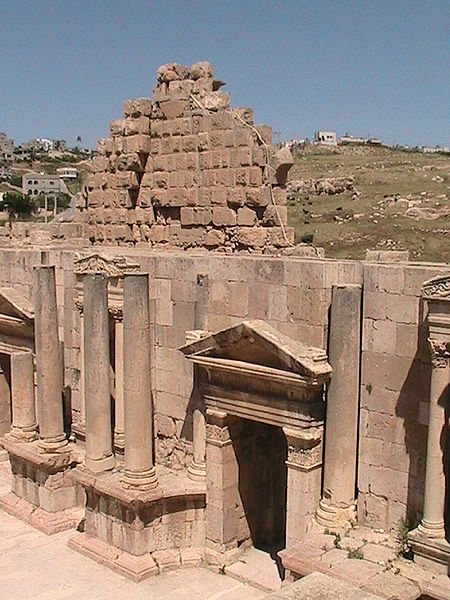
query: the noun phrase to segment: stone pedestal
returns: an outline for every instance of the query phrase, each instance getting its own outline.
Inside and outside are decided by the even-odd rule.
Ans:
[[[333,369],[333,374],[328,388],[326,414],[323,489],[322,496],[317,513],[317,521],[326,527],[343,526],[356,521],[355,488],[356,479],[359,400],[360,349],[361,329],[361,286],[357,285],[333,286],[330,324],[329,361]]]
[[[286,512],[286,547],[288,548],[301,540],[312,524],[320,496],[320,492],[322,457],[322,440],[323,432],[321,426],[308,429],[298,430],[283,428],[287,443],[287,489]]]
[[[58,326],[56,294],[55,268],[51,266],[42,266],[34,270],[35,322],[36,374],[40,447],[45,451],[54,452],[66,445],[67,441],[64,430],[62,391],[63,379],[61,348],[58,336]]]
[[[12,488],[10,493],[0,499],[0,507],[10,514],[27,522],[34,527],[49,535],[55,534],[61,531],[76,527],[84,515],[83,503],[84,498],[71,476],[72,467],[76,466],[77,462],[76,456],[72,451],[72,445],[68,444],[61,452],[53,453],[43,452],[38,442],[18,442],[8,435],[1,441],[8,451],[12,474]]]
[[[85,385],[86,451],[85,464],[87,469],[95,473],[109,470],[114,467],[115,461],[112,449],[112,433],[110,387],[109,329],[107,301],[107,277],[102,274],[89,274],[84,277],[84,365]]]
[[[11,392],[12,414],[12,424],[10,433],[11,437],[17,441],[34,441],[37,437],[37,428],[35,404],[33,356],[31,352],[19,352],[11,355]]]
[[[125,436],[125,449],[123,486],[145,490],[154,489],[157,485],[156,473],[153,462],[153,412],[150,373],[150,333],[149,310],[149,294],[148,275],[136,274],[125,274],[124,279],[124,304],[123,308],[124,322],[123,340],[124,374]]]
[[[69,540],[69,546],[85,555],[133,580],[138,582],[152,575],[182,566],[189,567],[199,566],[203,559],[205,536],[204,510],[205,502],[205,486],[191,481],[184,477],[167,472],[160,476],[160,485],[152,490],[144,491],[123,488],[120,473],[107,473],[98,478],[84,469],[75,469],[74,477],[85,490],[87,499],[85,533],[77,534]]]

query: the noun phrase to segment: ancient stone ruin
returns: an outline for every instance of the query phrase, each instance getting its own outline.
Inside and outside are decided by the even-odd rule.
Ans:
[[[286,220],[284,183],[291,159],[270,149],[267,130],[254,127],[250,110],[229,110],[229,97],[221,91],[209,65],[201,62],[187,70],[175,64],[160,68],[153,98],[125,102],[124,119],[111,125],[111,138],[103,141],[77,215],[80,237],[21,247],[14,237],[0,252],[0,379],[1,475],[11,468],[11,491],[0,499],[0,508],[49,534],[72,528],[70,547],[137,582],[170,569],[205,566],[243,578],[247,553],[256,548],[277,559],[287,588],[277,597],[291,597],[306,584],[292,582],[317,571],[310,582],[321,581],[347,598],[351,585],[367,598],[444,598],[449,592],[448,413],[450,366],[450,266],[409,262],[406,253],[372,251],[361,261],[329,260],[319,253],[280,256],[280,249],[293,241]],[[397,551],[399,524],[409,521],[411,528],[401,538],[412,552],[413,561],[399,558]]]
[[[140,98],[124,102],[122,118],[110,123],[110,137],[100,141],[86,189],[79,200],[76,221],[86,225],[86,235],[92,242],[149,246],[203,247],[233,252],[242,249],[273,249],[293,245],[293,229],[287,227],[286,182],[292,158],[288,149],[278,150],[271,147],[271,127],[254,126],[252,109],[231,109],[229,94],[218,90],[224,83],[214,79],[210,63],[197,63],[188,68],[173,63],[159,68],[152,98]]]

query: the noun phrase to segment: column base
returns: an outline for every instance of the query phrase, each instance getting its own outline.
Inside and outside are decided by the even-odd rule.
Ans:
[[[133,489],[139,491],[148,491],[154,489],[158,486],[158,482],[154,466],[150,469],[145,471],[138,472],[125,469],[122,484],[125,489]]]
[[[60,435],[52,438],[40,438],[38,444],[40,450],[45,453],[54,453],[64,448],[68,445],[68,441],[64,433]]]
[[[443,537],[431,537],[422,533],[428,529],[423,526],[423,521],[422,524],[408,534],[408,541],[414,556],[414,562],[424,567],[439,573],[443,573],[448,574],[450,567],[450,543]]]
[[[205,560],[208,566],[221,572],[222,572],[223,568],[236,562],[241,554],[241,549],[237,547],[237,544],[228,545],[212,542],[211,540],[207,540],[205,550]]]
[[[12,426],[9,434],[11,438],[18,442],[30,442],[34,441],[38,438],[37,429],[37,425],[27,428],[21,428]]]
[[[89,471],[96,474],[106,471],[111,471],[114,467],[116,463],[114,455],[110,454],[112,455],[99,459],[95,459],[85,458],[85,468]]]
[[[193,460],[189,466],[187,470],[188,476],[191,480],[196,481],[204,481],[206,478],[206,463],[198,463]]]
[[[318,508],[316,512],[316,519],[319,524],[327,528],[334,527],[344,527],[357,523],[356,510],[356,505],[354,504],[347,507],[337,507],[326,503],[322,500],[320,500]]]

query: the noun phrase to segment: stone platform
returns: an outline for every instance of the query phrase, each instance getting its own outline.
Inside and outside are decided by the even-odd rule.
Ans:
[[[61,531],[77,527],[84,515],[81,492],[70,476],[70,471],[78,462],[77,453],[73,451],[71,445],[65,446],[64,451],[57,453],[46,453],[41,451],[37,442],[27,443],[16,442],[7,436],[2,439],[2,443],[8,453],[11,467],[11,491],[0,498],[0,507],[13,516],[25,521],[48,535],[52,535]]]
[[[450,597],[450,580],[448,576],[424,569],[415,563],[400,556],[399,551],[399,543],[392,534],[363,527],[356,527],[352,529],[331,531],[316,525],[299,544],[279,552],[286,574],[287,579],[293,581],[315,572],[325,574],[383,598],[393,600],[413,600],[423,597],[446,600]]]
[[[183,566],[199,566],[203,561],[205,541],[205,483],[192,481],[183,474],[179,474],[164,468],[157,468],[159,484],[157,488],[145,492],[128,489],[124,489],[121,482],[123,475],[120,471],[95,476],[80,467],[74,470],[73,477],[86,492],[87,500],[85,515],[85,532],[69,539],[69,546],[102,564],[138,582],[152,575]]]

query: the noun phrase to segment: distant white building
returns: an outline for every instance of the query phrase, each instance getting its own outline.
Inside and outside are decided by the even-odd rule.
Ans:
[[[322,131],[316,131],[314,134],[314,144],[333,146],[337,146],[337,141],[336,132]]]
[[[362,145],[366,143],[366,139],[360,137],[356,138],[352,135],[346,134],[345,136],[341,136],[339,139],[339,144],[342,145]]]
[[[6,134],[0,131],[0,160],[11,161],[13,157],[14,145],[14,141],[8,138]]]
[[[67,167],[63,167],[56,169],[56,170],[60,179],[76,179],[78,176],[78,172],[76,168],[75,167],[65,166]]]

